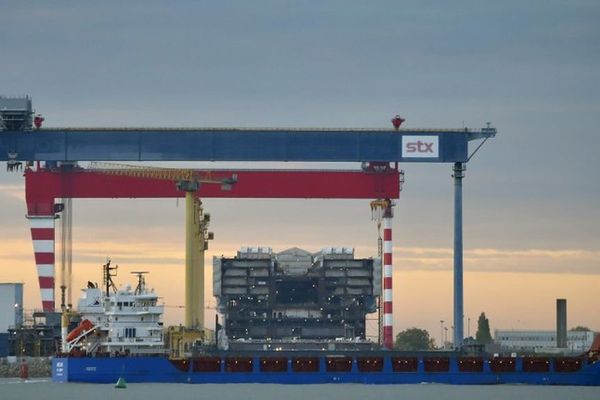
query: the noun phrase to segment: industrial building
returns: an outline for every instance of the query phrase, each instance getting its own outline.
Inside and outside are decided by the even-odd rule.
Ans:
[[[552,353],[559,352],[583,353],[589,350],[595,337],[595,333],[591,331],[567,331],[567,344],[566,348],[559,348],[557,345],[557,332],[552,330],[496,330],[494,336],[495,342],[500,345],[503,351],[520,352]]]
[[[13,356],[32,356],[36,357],[43,356],[50,356],[56,353],[60,342],[60,320],[61,314],[57,312],[50,312],[36,311],[29,314],[25,314],[23,324],[15,327],[9,328],[8,333],[8,355]]]
[[[9,131],[13,130],[20,131],[31,131],[33,123],[32,118],[33,113],[31,99],[28,97],[12,97],[0,96],[0,131]]]
[[[9,327],[13,327],[21,325],[23,321],[23,283],[0,283],[0,333],[6,333]]]
[[[231,348],[247,347],[268,349],[275,343],[286,348],[318,348],[321,342],[335,343],[339,349],[349,344],[366,343],[366,314],[376,312],[378,297],[381,293],[381,271],[379,259],[356,259],[352,248],[325,248],[315,254],[295,247],[276,254],[267,247],[243,247],[234,258],[215,257],[213,261],[213,290],[218,302],[218,311],[224,315],[224,331]],[[250,343],[263,343],[259,346],[251,346]]]
[[[496,330],[494,336],[496,344],[500,346],[503,351],[520,352],[555,353],[584,353],[590,349],[597,333],[590,331],[567,331],[567,299],[560,298],[556,300],[556,330]]]
[[[13,328],[22,324],[23,320],[23,283],[0,283],[0,357],[4,357],[8,355],[9,351],[8,338],[8,332],[9,328]]]
[[[23,305],[23,283],[0,283],[0,357],[25,355],[30,356],[47,356],[55,353],[57,340],[60,336],[60,314],[35,311],[25,312]]]

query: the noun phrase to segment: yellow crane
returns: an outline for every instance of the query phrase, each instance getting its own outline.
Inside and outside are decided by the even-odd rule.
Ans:
[[[195,195],[201,184],[220,184],[223,190],[230,190],[233,184],[237,183],[237,175],[233,174],[229,177],[221,179],[212,178],[210,171],[201,171],[188,169],[162,168],[113,163],[91,162],[89,169],[94,172],[141,178],[168,180],[176,181],[177,189],[185,192],[185,205],[186,209],[185,224],[186,239],[185,258],[185,327],[191,329],[204,330],[204,254],[208,246],[208,240],[212,240],[214,236],[212,232],[208,232],[208,227],[210,220],[210,214],[204,212],[201,200]]]

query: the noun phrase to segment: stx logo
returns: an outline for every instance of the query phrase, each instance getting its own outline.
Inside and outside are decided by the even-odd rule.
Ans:
[[[402,136],[402,157],[411,158],[438,158],[439,154],[438,136]]]
[[[434,143],[432,142],[429,143],[425,142],[418,141],[416,142],[410,142],[406,144],[406,152],[409,153],[419,152],[420,153],[433,153],[433,147]]]

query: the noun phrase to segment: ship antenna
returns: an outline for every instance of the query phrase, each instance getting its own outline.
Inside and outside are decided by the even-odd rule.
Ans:
[[[150,273],[147,271],[134,271],[130,273],[137,275],[138,279],[138,283],[134,293],[135,295],[139,295],[143,293],[145,290],[145,279],[144,275]]]

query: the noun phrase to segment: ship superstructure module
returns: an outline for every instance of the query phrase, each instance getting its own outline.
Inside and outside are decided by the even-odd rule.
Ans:
[[[87,198],[142,198],[185,197],[188,211],[186,220],[186,326],[161,329],[160,316],[163,310],[139,274],[137,287],[105,288],[90,282],[80,302],[81,323],[63,338],[65,352],[53,360],[53,380],[60,381],[113,382],[120,376],[131,382],[250,382],[321,383],[328,382],[393,383],[437,382],[467,384],[474,383],[600,384],[599,342],[588,353],[570,357],[502,357],[479,353],[465,353],[463,346],[463,292],[462,187],[467,163],[496,130],[489,123],[483,129],[401,129],[405,119],[397,115],[388,129],[222,128],[43,128],[44,117],[34,114],[30,98],[0,98],[0,161],[6,161],[9,172],[25,168],[27,208],[44,310],[54,312],[55,223],[67,204],[56,199]],[[409,353],[393,351],[393,211],[404,178],[398,163],[451,163],[454,192],[454,334],[452,351]],[[358,258],[351,248],[326,248],[317,252],[293,248],[277,252],[265,247],[251,247],[215,259],[213,281],[218,311],[224,316],[214,342],[202,324],[202,261],[209,234],[205,229],[210,218],[201,208],[200,198],[241,198],[368,199],[378,228],[377,258]],[[278,169],[263,171],[244,170],[180,171],[165,179],[152,174],[112,173],[83,167],[87,161],[213,161],[218,162],[243,161],[356,163],[358,169],[337,171]],[[381,329],[380,340],[372,343],[366,336],[366,315],[378,310]],[[201,175],[218,184],[200,186]],[[74,312],[65,306],[65,317]]]
[[[293,248],[277,253],[268,247],[243,247],[234,258],[215,257],[213,263],[213,292],[218,302],[218,311],[224,315],[223,343],[231,350],[312,350],[373,349],[376,345],[366,339],[366,315],[377,310],[377,298],[381,293],[381,270],[378,259],[356,259],[352,248],[325,248],[314,254],[298,248]]]

